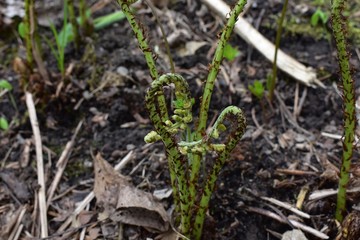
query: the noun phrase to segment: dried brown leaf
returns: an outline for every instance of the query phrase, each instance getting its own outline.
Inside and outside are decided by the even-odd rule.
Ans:
[[[109,163],[102,158],[99,153],[94,159],[95,181],[94,191],[97,201],[97,205],[103,208],[105,210],[101,213],[102,219],[107,216],[113,221],[118,222],[145,227],[151,230],[162,232],[168,230],[169,226],[168,216],[163,206],[151,194],[135,188],[128,180],[126,177],[116,172]]]
[[[99,238],[100,234],[100,228],[96,227],[94,228],[89,229],[88,234],[86,237],[86,240],[94,240]]]
[[[27,202],[31,197],[32,196],[27,186],[26,182],[22,179],[16,176],[14,172],[8,170],[4,170],[0,172],[0,178],[7,186],[17,198],[18,199],[22,202]]]
[[[85,211],[81,211],[78,216],[78,220],[80,224],[80,225],[84,225],[90,222],[92,219],[96,214],[96,213],[91,211],[87,211],[83,210]]]

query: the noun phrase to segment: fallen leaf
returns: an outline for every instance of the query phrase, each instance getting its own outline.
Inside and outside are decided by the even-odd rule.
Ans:
[[[177,54],[181,57],[189,56],[194,55],[197,50],[203,46],[207,44],[207,42],[201,41],[188,41],[183,47],[178,49]]]
[[[80,212],[78,216],[78,220],[80,224],[80,225],[84,225],[89,223],[95,215],[95,213],[91,211],[86,211],[84,210]]]
[[[145,192],[134,187],[127,178],[115,171],[111,165],[98,154],[97,155],[94,160],[95,180],[94,191],[97,201],[97,205],[103,209],[103,213],[99,214],[99,218],[103,219],[107,217],[114,221],[144,227],[151,231],[157,231],[164,232],[169,229],[169,218],[162,204],[154,198],[152,194]]]
[[[99,239],[100,233],[100,228],[96,227],[94,228],[92,228],[88,230],[88,235],[86,236],[86,240],[94,240]]]
[[[25,181],[16,176],[14,172],[9,170],[2,170],[4,171],[0,171],[0,178],[7,186],[16,197],[22,202],[27,202],[31,197],[32,196],[29,190]]]

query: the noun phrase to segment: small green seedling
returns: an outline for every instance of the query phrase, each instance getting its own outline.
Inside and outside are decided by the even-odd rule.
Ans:
[[[240,55],[240,51],[236,48],[232,46],[230,45],[232,44],[227,43],[224,48],[224,58],[228,60],[228,61],[232,61],[237,57]]]
[[[6,131],[9,129],[9,124],[6,118],[1,116],[0,119],[0,129]]]
[[[21,38],[25,39],[26,35],[27,29],[24,22],[20,22],[18,26],[18,32]]]
[[[116,11],[116,12],[108,14],[108,15],[98,17],[93,20],[94,28],[95,30],[99,30],[104,28],[112,24],[120,21],[124,19],[126,17],[125,16],[122,11]],[[67,25],[61,29],[60,33],[58,35],[60,39],[63,39],[63,35],[67,36],[66,37],[64,42],[65,46],[66,47],[70,42],[74,41],[75,35],[74,37],[73,24],[67,23]],[[82,22],[82,18],[78,16],[77,21],[78,23]],[[87,11],[87,14],[89,18],[90,16],[90,11]]]
[[[10,91],[13,89],[12,85],[7,81],[3,79],[1,79],[0,82],[0,96],[4,95],[3,94],[3,91],[9,92]],[[6,118],[2,116],[0,118],[0,129],[4,130],[8,130],[9,128],[9,124]]]
[[[7,81],[3,79],[1,79],[0,82],[0,90],[4,90],[11,91],[13,88],[11,84]]]
[[[16,104],[15,100],[12,94],[11,93],[11,92],[13,88],[13,86],[7,81],[3,79],[0,79],[0,97],[4,95],[5,93],[9,93],[8,94],[10,98],[10,100],[13,106],[16,110],[18,110]]]
[[[265,89],[264,85],[261,81],[257,80],[256,79],[252,85],[250,83],[248,86],[249,89],[252,94],[259,99],[262,99],[264,95]]]
[[[65,77],[65,49],[69,41],[70,37],[72,34],[72,30],[69,26],[68,21],[68,10],[67,1],[64,1],[63,12],[63,28],[62,34],[58,33],[55,26],[51,21],[50,24],[50,28],[52,32],[55,39],[56,47],[54,45],[48,38],[44,38],[50,48],[52,53],[56,59],[58,68],[60,71],[63,78]]]
[[[45,36],[45,40],[49,46],[53,55],[56,58],[58,67],[63,77],[65,77],[65,49],[69,43],[75,40],[75,35],[73,28],[73,24],[70,22],[68,22],[68,11],[69,9],[67,5],[67,1],[64,1],[63,14],[63,25],[60,32],[57,31],[55,25],[52,23],[50,23],[50,28],[52,32],[55,39],[56,46],[47,38]],[[94,28],[97,30],[124,19],[125,17],[121,10],[108,15],[96,18],[94,21]],[[24,27],[20,24],[18,28],[20,35],[24,34]],[[79,23],[85,22],[83,20],[83,15],[75,20]],[[90,11],[86,11],[87,19],[88,19],[90,15]]]
[[[311,17],[311,18],[310,22],[313,27],[317,26],[319,23],[320,21],[322,25],[326,25],[327,22],[329,18],[329,15],[325,12],[323,11],[319,8],[317,8],[317,9],[313,14]]]
[[[9,124],[5,117],[0,117],[0,129],[5,130],[5,131],[9,129]]]
[[[116,11],[116,12],[103,16],[97,18],[93,20],[95,30],[98,30],[106,27],[116,22],[118,22],[126,18],[123,12],[121,11]]]

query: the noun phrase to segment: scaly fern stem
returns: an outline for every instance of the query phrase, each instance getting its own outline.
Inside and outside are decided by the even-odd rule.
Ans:
[[[151,79],[155,80],[159,78],[159,74],[156,67],[155,61],[153,57],[153,53],[147,42],[145,37],[144,28],[136,21],[135,16],[130,8],[130,4],[131,4],[136,1],[121,0],[117,0],[117,1],[126,17],[132,29],[139,44],[139,47],[142,51],[145,57],[150,73]],[[166,106],[166,102],[163,93],[159,93],[158,97],[157,95],[158,100],[161,104]],[[168,112],[163,110],[165,109],[161,109],[161,119],[164,120],[168,119]]]
[[[339,189],[337,197],[337,205],[335,217],[338,221],[342,221],[346,213],[346,192],[350,176],[349,175],[353,150],[354,136],[356,124],[355,105],[355,98],[354,83],[351,74],[349,58],[349,54],[347,48],[346,35],[347,21],[343,14],[343,12],[346,2],[345,0],[333,0],[332,8],[331,12],[332,20],[333,35],[335,40],[338,56],[338,60],[342,82],[343,90],[344,118],[344,131],[343,150],[342,163],[340,171]]]
[[[199,122],[197,128],[197,133],[196,140],[199,140],[205,133],[208,116],[208,112],[212,94],[216,78],[218,74],[221,62],[223,58],[224,48],[229,39],[235,25],[237,19],[239,15],[242,11],[247,2],[246,0],[239,0],[231,11],[230,16],[226,25],[222,33],[212,62],[210,65],[209,73],[205,84],[204,91],[202,98],[199,117]]]

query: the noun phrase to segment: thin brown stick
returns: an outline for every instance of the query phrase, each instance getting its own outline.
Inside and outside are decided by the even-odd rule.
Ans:
[[[29,116],[34,136],[36,153],[38,182],[39,188],[38,192],[39,202],[39,209],[41,229],[41,237],[47,237],[48,235],[47,207],[46,206],[46,189],[44,171],[44,167],[42,151],[42,144],[41,137],[38,120],[37,119],[36,111],[32,96],[32,94],[28,92],[25,93],[26,98],[26,102],[29,114]]]
[[[274,204],[281,207],[293,212],[294,213],[304,218],[310,219],[310,215],[300,210],[285,202],[282,202],[276,199],[272,198],[265,197],[261,197],[261,199],[265,200]]]
[[[298,117],[300,115],[305,101],[307,94],[307,88],[304,88],[304,90],[300,99],[298,107],[298,111],[296,113]]]
[[[70,141],[66,144],[65,148],[62,153],[56,165],[57,169],[57,171],[53,181],[50,187],[48,192],[48,196],[47,207],[49,206],[51,202],[56,189],[59,183],[63,173],[67,165],[68,160],[71,154],[72,149],[74,145],[76,137],[78,134],[80,130],[83,123],[83,121],[80,121],[76,128],[75,132],[72,137]]]
[[[296,170],[286,169],[276,169],[276,173],[278,173],[290,175],[295,175],[299,176],[308,175],[319,175],[318,173],[311,171]]]
[[[84,240],[85,238],[85,236],[87,229],[86,225],[81,231],[80,235],[79,240]],[[85,209],[87,212],[90,208],[90,204],[86,204],[88,205],[85,207]]]
[[[285,116],[286,116],[286,120],[294,127],[298,130],[310,136],[314,135],[310,132],[299,126],[298,124],[291,113],[288,108],[285,104],[283,100],[281,98],[278,92],[274,91],[274,94],[279,103],[279,105],[280,109]]]
[[[298,109],[299,95],[299,83],[296,83],[295,93],[294,100],[293,115],[294,119],[297,121],[298,114],[297,116]]]
[[[38,194],[34,193],[34,198],[33,205],[34,207],[31,216],[32,223],[31,228],[31,235],[34,236],[38,236],[38,234],[37,233],[41,231],[38,231],[37,216],[39,210],[37,209],[39,208],[38,201]]]
[[[18,239],[19,234],[19,230],[21,234],[22,229],[21,224],[23,218],[26,212],[26,205],[23,205],[19,213],[14,227],[10,235],[9,236],[9,240],[14,240]]]

